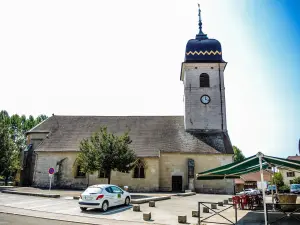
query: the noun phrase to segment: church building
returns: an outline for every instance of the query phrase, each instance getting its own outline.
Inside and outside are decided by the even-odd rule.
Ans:
[[[184,85],[184,105],[185,111],[183,116],[72,116],[54,115],[27,132],[28,147],[24,152],[22,161],[21,180],[21,185],[30,185],[38,187],[49,187],[49,180],[48,169],[52,167],[55,169],[52,185],[58,188],[84,188],[88,185],[107,183],[107,175],[102,171],[96,171],[92,174],[85,174],[80,171],[80,166],[75,162],[78,154],[80,141],[89,137],[101,127],[105,125],[110,133],[122,134],[129,129],[132,142],[131,147],[135,152],[138,158],[135,168],[129,173],[123,173],[112,170],[111,183],[122,187],[127,185],[130,191],[169,191],[180,192],[188,189],[204,193],[233,193],[234,185],[233,180],[224,180],[204,181],[196,180],[196,173],[233,162],[233,149],[227,130],[224,79],[224,72],[227,63],[223,60],[220,42],[214,39],[210,39],[202,30],[201,12],[199,7],[199,32],[194,39],[189,40],[186,45],[185,58],[180,71],[180,80]]]

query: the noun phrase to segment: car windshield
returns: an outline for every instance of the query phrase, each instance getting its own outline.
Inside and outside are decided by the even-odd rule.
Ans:
[[[292,184],[291,187],[291,189],[300,189],[300,184]]]
[[[102,188],[98,187],[90,187],[86,189],[85,192],[85,193],[92,194],[100,194],[102,192]]]

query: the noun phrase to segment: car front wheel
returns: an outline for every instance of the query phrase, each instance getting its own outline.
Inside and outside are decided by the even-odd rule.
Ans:
[[[102,211],[105,212],[108,210],[108,202],[106,201],[104,201],[102,205]]]
[[[130,198],[128,197],[126,197],[125,201],[125,205],[128,206],[130,202]]]
[[[88,208],[82,207],[80,207],[81,211],[86,211],[87,209]]]

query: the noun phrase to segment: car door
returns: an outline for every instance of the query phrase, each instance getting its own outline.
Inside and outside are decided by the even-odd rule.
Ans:
[[[113,191],[111,187],[107,187],[105,188],[106,194],[106,196],[105,196],[109,202],[109,206],[113,206],[117,205],[117,198],[115,193],[113,193]]]
[[[118,205],[124,204],[125,200],[124,193],[121,189],[115,186],[111,186],[111,190],[112,188],[113,193],[115,196],[116,202],[115,200],[117,206]]]

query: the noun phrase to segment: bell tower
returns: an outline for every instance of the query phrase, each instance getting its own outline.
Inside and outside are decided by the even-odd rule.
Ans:
[[[200,133],[221,132],[227,132],[225,95],[224,80],[224,71],[227,63],[222,58],[222,51],[220,42],[215,39],[210,39],[202,30],[202,23],[200,6],[198,3],[199,29],[199,33],[197,34],[195,39],[192,39],[187,42],[184,62],[182,63],[180,80],[184,82],[184,101],[185,109],[184,120],[185,130],[188,131]]]

